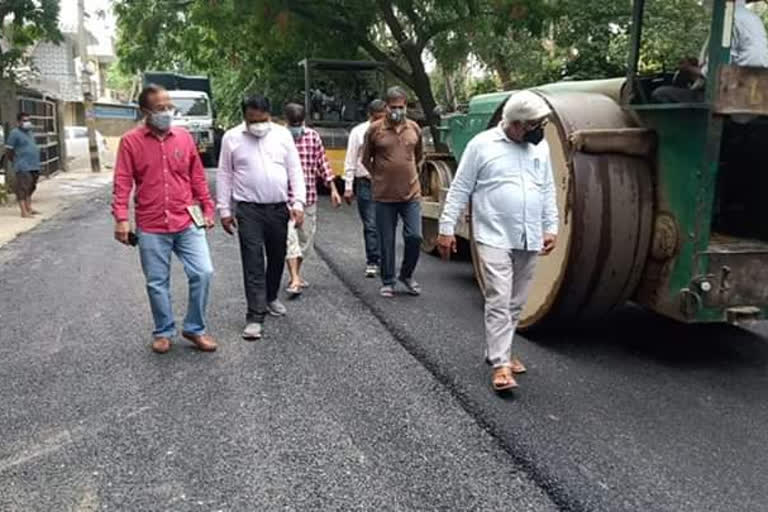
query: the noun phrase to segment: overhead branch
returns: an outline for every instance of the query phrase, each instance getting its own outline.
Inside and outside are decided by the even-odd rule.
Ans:
[[[372,58],[378,61],[384,62],[388,65],[388,69],[399,79],[408,86],[412,88],[415,86],[415,81],[413,75],[406,70],[397,62],[369,40],[360,39],[358,43]]]
[[[416,12],[414,7],[413,0],[403,0],[398,3],[398,8],[403,11],[412,26],[418,41],[426,40],[426,35],[424,31],[424,25],[423,21]]]
[[[304,19],[318,25],[333,27],[335,30],[343,32],[352,37],[355,42],[375,60],[386,63],[390,71],[399,79],[407,85],[412,87],[414,83],[413,75],[399,63],[367,38],[367,34],[362,34],[357,26],[338,16],[326,14],[322,14],[298,2],[291,2],[289,9],[296,15]]]

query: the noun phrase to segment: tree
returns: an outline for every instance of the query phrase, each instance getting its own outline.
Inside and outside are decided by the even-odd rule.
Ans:
[[[38,41],[61,42],[63,37],[58,28],[59,0],[1,0],[0,5],[0,39],[6,42],[8,46],[4,49],[0,43],[0,79],[15,79],[15,69],[21,65],[31,64],[24,51]]]
[[[328,38],[311,39],[302,37],[306,30],[301,21],[278,16],[276,24],[271,20],[272,13],[253,9],[252,5],[241,6],[233,0],[119,0],[113,4],[118,22],[117,51],[121,73],[135,75],[139,72],[154,69],[206,74],[212,78],[214,94],[219,120],[226,124],[232,124],[240,119],[239,104],[244,93],[256,91],[268,94],[277,106],[283,101],[295,99],[295,94],[303,88],[303,78],[297,62],[306,56],[326,53],[344,58],[356,56],[356,48],[345,40]]]
[[[419,100],[429,123],[436,126],[438,120],[434,113],[436,102],[422,58],[436,36],[451,31],[459,35],[473,20],[491,13],[494,5],[530,4],[535,0],[377,0],[370,2],[354,0],[177,0],[118,0],[115,8],[121,29],[118,55],[128,68],[138,69],[162,59],[188,66],[215,69],[218,65],[247,62],[256,64],[255,79],[281,84],[267,75],[294,64],[299,48],[305,56],[319,55],[323,49],[335,50],[330,55],[343,57],[361,50],[369,57],[387,63],[395,78],[412,89]]]

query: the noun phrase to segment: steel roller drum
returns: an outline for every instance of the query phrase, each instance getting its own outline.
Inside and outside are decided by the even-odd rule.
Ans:
[[[652,231],[653,193],[650,167],[645,159],[617,153],[590,154],[574,151],[569,142],[571,134],[580,130],[630,128],[636,125],[611,96],[594,92],[547,91],[545,87],[535,91],[543,97],[551,107],[554,115],[546,130],[546,140],[550,144],[560,220],[557,248],[551,254],[539,259],[529,298],[521,317],[520,328],[529,328],[555,325],[561,321],[570,321],[602,315],[631,297],[639,282],[648,250]],[[473,239],[472,254],[478,283],[483,290],[485,278]]]

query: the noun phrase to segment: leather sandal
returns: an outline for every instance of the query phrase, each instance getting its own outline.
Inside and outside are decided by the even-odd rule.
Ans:
[[[152,343],[151,347],[153,351],[159,354],[163,354],[168,353],[171,347],[171,343],[170,339],[163,337],[157,338]]]
[[[517,388],[518,385],[514,378],[510,367],[504,366],[505,367],[494,368],[491,379],[493,389],[498,392],[505,391]]]
[[[510,362],[510,367],[513,374],[522,374],[528,371],[519,358],[513,357]]]

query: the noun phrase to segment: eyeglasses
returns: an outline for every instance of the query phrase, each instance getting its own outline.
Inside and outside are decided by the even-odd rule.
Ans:
[[[532,123],[526,123],[525,127],[527,131],[533,131],[546,127],[549,121],[547,118],[544,119],[538,122]]]

